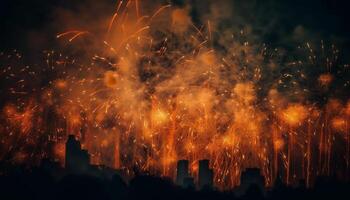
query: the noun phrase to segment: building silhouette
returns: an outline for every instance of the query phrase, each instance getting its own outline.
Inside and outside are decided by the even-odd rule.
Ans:
[[[265,194],[265,179],[261,172],[259,168],[246,168],[241,174],[240,182],[240,186],[237,188],[236,193],[237,196],[241,196],[247,192],[251,187],[255,187],[259,189],[261,192],[261,193]]]
[[[183,187],[187,189],[195,189],[195,185],[194,178],[192,177],[186,177],[183,182]]]
[[[189,177],[189,161],[187,160],[179,160],[177,163],[177,171],[176,180],[176,184],[184,187],[185,186],[184,184],[184,180]]]
[[[284,184],[280,174],[278,171],[277,174],[273,184],[273,188],[276,188],[274,189],[279,188],[277,189],[285,187],[285,184]]]
[[[209,168],[209,160],[200,160],[199,163],[199,172],[198,181],[198,185],[200,189],[207,188],[212,188],[213,186],[213,170]]]
[[[67,171],[71,173],[78,174],[87,173],[89,169],[90,165],[90,156],[87,151],[82,149],[80,141],[76,140],[75,136],[73,135],[69,135],[66,144],[66,150],[65,167]]]
[[[195,188],[196,184],[195,183],[194,178],[189,175],[189,161],[187,160],[179,160],[177,163],[176,184],[183,187],[184,188]],[[213,170],[209,168],[209,160],[200,160],[199,163],[198,184],[198,189],[208,188],[212,188],[213,186]]]
[[[83,150],[81,147],[81,142],[76,139],[74,135],[69,135],[66,143],[66,147],[65,168],[68,174],[75,174],[77,175],[82,174],[105,179],[112,179],[116,175],[120,176],[123,180],[127,180],[127,176],[125,171],[120,169],[114,169],[110,167],[103,165],[92,165],[90,162],[90,156],[87,150]]]

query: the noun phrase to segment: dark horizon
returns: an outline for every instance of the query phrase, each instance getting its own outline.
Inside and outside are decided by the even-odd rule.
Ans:
[[[152,175],[148,172],[135,171],[131,177],[126,174],[125,171],[112,169],[104,166],[95,166],[90,164],[89,156],[86,151],[81,149],[80,144],[72,134],[67,140],[66,147],[66,151],[65,166],[62,168],[59,163],[49,159],[43,159],[39,166],[25,167],[18,166],[12,169],[0,161],[0,191],[2,197],[12,199],[66,199],[101,199],[105,200],[120,199],[124,200],[143,199],[216,199],[228,200],[239,199],[245,200],[249,199],[253,200],[260,199],[272,200],[277,199],[314,198],[320,199],[346,198],[350,184],[349,182],[340,181],[331,177],[318,177],[312,187],[306,187],[305,180],[300,180],[298,184],[294,185],[286,185],[279,175],[271,186],[267,187],[265,184],[264,178],[258,168],[247,168],[242,172],[240,184],[230,189],[222,191],[214,186],[212,181],[213,175],[207,172],[200,172],[207,170],[210,160],[199,160],[200,166],[198,177],[194,179],[188,175],[188,160],[182,160],[178,161],[176,184],[171,177],[163,177]]]

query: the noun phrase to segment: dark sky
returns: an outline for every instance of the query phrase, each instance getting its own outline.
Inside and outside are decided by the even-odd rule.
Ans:
[[[238,15],[245,19],[243,23],[262,24],[274,21],[274,25],[269,30],[264,32],[264,40],[278,40],[286,34],[294,30],[296,26],[301,25],[310,32],[317,33],[317,37],[321,37],[324,39],[333,39],[342,41],[342,45],[347,46],[350,35],[350,27],[348,21],[350,14],[350,1],[345,0],[265,0],[234,0]],[[25,50],[36,45],[45,48],[49,48],[55,34],[60,31],[60,26],[55,26],[55,16],[58,9],[74,10],[78,11],[80,7],[89,1],[78,0],[1,0],[0,5],[0,26],[1,28],[0,49],[5,50],[16,48]],[[195,2],[203,4],[211,1],[205,0],[198,1],[194,0],[173,0],[173,4],[180,5],[182,1],[189,2]],[[107,2],[112,10],[116,0],[101,0],[92,2]],[[89,9],[94,10],[94,3],[90,3]],[[31,41],[34,34],[35,36],[35,42]],[[215,1],[215,3],[220,3],[220,1]]]

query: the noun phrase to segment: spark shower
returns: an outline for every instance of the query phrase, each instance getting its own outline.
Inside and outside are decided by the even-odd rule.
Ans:
[[[77,17],[73,20],[89,25],[84,29],[64,29],[56,35],[56,40],[63,45],[58,49],[44,51],[44,58],[35,66],[29,66],[22,62],[22,52],[0,53],[1,70],[0,77],[8,85],[1,109],[0,141],[0,159],[14,163],[34,165],[46,156],[64,162],[64,144],[69,134],[74,134],[82,141],[83,147],[89,151],[93,163],[126,170],[132,176],[134,168],[153,174],[175,178],[176,160],[185,159],[190,160],[190,170],[192,174],[198,173],[197,160],[210,158],[210,164],[214,171],[214,182],[218,188],[227,189],[239,184],[240,173],[247,167],[260,167],[268,185],[272,184],[277,175],[281,174],[286,184],[294,184],[300,179],[305,179],[308,186],[312,185],[314,178],[321,175],[334,176],[346,178],[350,177],[350,133],[349,66],[341,60],[336,45],[322,40],[316,43],[306,42],[288,50],[266,44],[255,38],[254,27],[226,27],[222,25],[224,12],[198,13],[200,20],[194,20],[190,5],[179,6],[136,0],[122,0],[115,3],[114,13],[110,13],[96,24]],[[44,81],[37,82],[38,77]]]

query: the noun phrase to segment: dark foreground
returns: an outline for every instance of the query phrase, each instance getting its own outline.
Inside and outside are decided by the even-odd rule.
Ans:
[[[234,199],[350,199],[350,183],[339,182],[334,179],[328,178],[320,178],[316,181],[313,189],[307,189],[303,187],[286,187],[282,184],[276,184],[273,188],[269,189],[264,193],[259,190],[258,187],[251,186],[243,196],[237,197],[234,190],[225,192],[220,192],[214,189],[199,190],[191,189],[184,189],[174,184],[171,180],[157,177],[143,175],[139,175],[134,178],[127,185],[120,176],[116,175],[109,179],[104,179],[83,175],[66,175],[59,179],[41,168],[27,169],[18,168],[13,170],[9,173],[2,173],[0,177],[0,199],[9,200],[14,200],[19,199],[24,200],[43,200],[51,199],[55,200],[70,199],[79,199],[114,200],[130,199],[134,200],[144,199],[161,200],[189,199],[193,200],[198,199],[213,199],[217,200]]]

